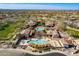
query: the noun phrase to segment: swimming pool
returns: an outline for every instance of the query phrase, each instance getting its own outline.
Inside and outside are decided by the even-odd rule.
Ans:
[[[20,45],[31,44],[46,44],[47,42],[41,39],[36,39],[36,38],[32,40],[21,40]]]
[[[35,30],[38,31],[43,31],[44,29],[44,27],[36,27]]]
[[[39,39],[38,40],[34,40],[26,41],[30,44],[45,44],[46,42],[46,41]]]

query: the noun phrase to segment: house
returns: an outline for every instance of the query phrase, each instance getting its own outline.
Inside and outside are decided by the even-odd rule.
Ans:
[[[2,13],[1,15],[0,13],[0,19],[3,19],[4,18]]]

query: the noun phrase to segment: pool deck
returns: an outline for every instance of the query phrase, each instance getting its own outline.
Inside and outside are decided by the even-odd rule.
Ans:
[[[64,48],[64,44],[69,44],[64,39],[58,39],[58,40],[55,40],[55,39],[54,40],[51,40],[46,43],[51,44],[52,47],[61,47],[61,48]],[[75,45],[79,46],[79,40],[73,40],[74,42],[73,42]],[[39,41],[39,42],[38,41],[33,41],[34,44],[38,44],[39,42],[42,42],[42,41]],[[30,43],[32,43],[31,41]],[[36,42],[37,42],[37,43]]]

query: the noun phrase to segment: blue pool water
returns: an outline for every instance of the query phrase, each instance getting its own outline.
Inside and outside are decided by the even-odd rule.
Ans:
[[[38,39],[40,40],[32,40],[27,43],[34,44],[43,44],[47,42],[43,40]]]
[[[34,29],[37,31],[41,31],[45,29],[43,28],[38,27]]]

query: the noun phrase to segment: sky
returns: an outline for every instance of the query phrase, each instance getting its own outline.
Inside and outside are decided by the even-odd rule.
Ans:
[[[0,3],[0,9],[26,9],[29,10],[27,9],[34,10],[79,10],[79,3]]]

